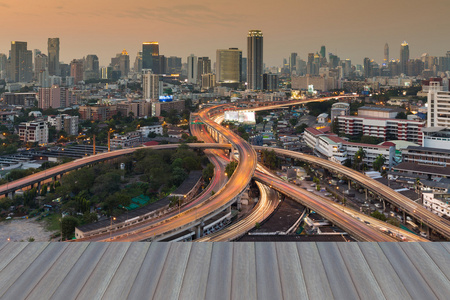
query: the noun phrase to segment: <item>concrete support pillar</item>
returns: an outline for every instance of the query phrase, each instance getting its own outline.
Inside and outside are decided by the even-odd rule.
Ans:
[[[407,212],[403,211],[403,224],[406,224],[406,213]]]
[[[365,190],[365,199],[367,202],[368,198],[368,193],[367,188],[363,189]]]
[[[201,236],[202,238],[203,232],[204,223],[202,221],[202,223],[195,227],[195,235],[196,239],[200,238]]]
[[[351,182],[349,178],[348,180],[348,188],[349,192],[351,188]]]
[[[37,193],[40,194],[41,190],[41,182],[38,182],[37,189]]]

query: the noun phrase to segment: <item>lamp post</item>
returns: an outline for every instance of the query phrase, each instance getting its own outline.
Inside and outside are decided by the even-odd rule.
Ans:
[[[113,219],[115,222],[116,218],[112,216],[111,216],[111,220],[110,231],[110,241],[112,238],[112,229]]]

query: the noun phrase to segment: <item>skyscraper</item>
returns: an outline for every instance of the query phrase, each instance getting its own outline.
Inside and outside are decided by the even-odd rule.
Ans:
[[[160,79],[160,75],[156,74],[153,74],[151,71],[147,70],[148,71],[144,71],[144,74],[142,79],[143,85],[143,97],[148,101],[157,101],[159,100],[159,96],[162,95],[162,82]]]
[[[297,53],[292,53],[290,54],[289,63],[289,68],[291,75],[292,73],[292,72],[296,70]]]
[[[48,58],[46,54],[40,53],[35,56],[35,62],[34,67],[35,65],[34,78],[36,80],[38,80],[41,73],[46,72],[48,73]],[[42,85],[40,81],[41,87]]]
[[[49,75],[55,75],[60,76],[60,63],[59,59],[60,53],[60,43],[59,38],[48,38],[48,47],[49,71]]]
[[[228,49],[218,49],[216,52],[216,79],[218,83],[228,85],[226,84],[236,85],[240,83],[241,76],[242,60],[242,51],[236,48],[230,48]]]
[[[320,54],[321,58],[326,58],[326,47],[323,45],[322,45],[320,50]]]
[[[142,70],[150,69],[154,72],[152,73],[158,74],[159,72],[159,43],[154,41],[152,42],[144,42],[142,48]]]
[[[135,73],[141,73],[142,71],[142,53],[143,52],[139,51],[136,56],[133,69]]]
[[[408,73],[407,72],[407,63],[409,59],[409,46],[407,42],[405,41],[401,44],[400,53],[400,72],[404,74]]]
[[[388,64],[389,60],[389,47],[387,42],[384,47],[384,64]]]
[[[188,72],[187,77],[188,83],[192,84],[196,84],[197,83],[198,75],[197,76],[198,70],[198,60],[196,56],[193,55],[195,54],[191,54],[188,58],[187,56],[187,68]]]
[[[83,61],[81,60],[73,59],[70,65],[70,76],[74,78],[75,85],[76,84],[83,80]]]
[[[261,90],[262,88],[263,79],[262,76],[264,72],[263,65],[263,33],[259,30],[249,30],[248,34],[247,43],[247,77],[248,89],[253,90]]]
[[[15,82],[30,82],[32,79],[32,51],[27,50],[27,42],[23,42],[13,41],[11,44],[11,79]]]
[[[2,53],[0,53],[0,79],[6,79],[7,67],[7,60],[8,60],[6,55]]]
[[[203,74],[207,74],[211,73],[211,59],[210,61],[209,57],[198,57],[197,79],[197,83],[201,83]]]
[[[99,60],[97,55],[91,55],[93,54],[87,56],[85,60],[84,74],[84,78],[85,80],[92,79],[98,79],[100,76],[99,64]]]

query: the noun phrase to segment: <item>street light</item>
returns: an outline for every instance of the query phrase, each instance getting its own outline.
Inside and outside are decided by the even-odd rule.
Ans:
[[[112,216],[111,216],[111,220],[110,231],[110,241],[112,238],[112,229],[113,219],[115,222],[116,218]]]

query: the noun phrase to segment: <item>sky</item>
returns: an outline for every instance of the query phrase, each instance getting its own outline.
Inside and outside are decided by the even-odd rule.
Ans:
[[[229,0],[225,1],[187,0],[156,1],[150,0],[0,0],[0,53],[8,53],[11,41],[28,41],[28,49],[38,49],[47,54],[47,38],[60,37],[60,59],[66,63],[75,58],[81,58],[89,54],[97,54],[102,66],[109,64],[111,57],[125,49],[129,52],[131,64],[144,41],[159,41],[161,55],[182,57],[185,63],[187,55],[208,56],[215,62],[216,50],[236,47],[243,50],[243,57],[247,56],[246,36],[249,29],[260,29],[264,35],[264,61],[267,66],[280,66],[291,52],[297,52],[301,58],[306,60],[308,52],[318,52],[323,44],[329,52],[336,54],[342,59],[351,59],[353,64],[362,64],[365,56],[381,63],[385,43],[390,44],[390,58],[399,58],[400,45],[405,39],[409,44],[411,58],[419,57],[425,52],[435,56],[444,56],[450,48],[450,41],[448,37],[450,0],[338,0],[307,1],[303,0]]]

